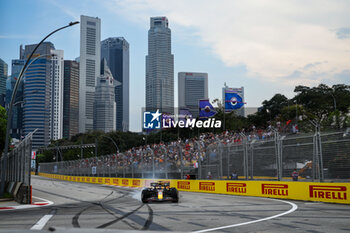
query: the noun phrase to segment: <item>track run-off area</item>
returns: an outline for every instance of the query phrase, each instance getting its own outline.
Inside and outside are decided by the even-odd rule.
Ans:
[[[153,203],[143,204],[140,200],[140,190],[136,189],[106,185],[72,182],[36,176],[32,176],[33,196],[53,202],[51,205],[32,208],[0,211],[0,232],[11,232],[27,230],[48,230],[52,231],[66,229],[69,233],[71,228],[92,229],[85,232],[109,232],[108,229],[120,230],[114,232],[141,231],[165,231],[188,232],[310,232],[314,233],[321,232],[350,232],[350,205],[273,199],[269,198],[253,197],[187,192],[180,192],[180,198],[179,203]]]

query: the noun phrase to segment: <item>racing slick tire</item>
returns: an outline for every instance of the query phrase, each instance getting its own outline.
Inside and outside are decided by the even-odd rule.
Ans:
[[[171,188],[170,190],[170,194],[173,199],[172,202],[174,203],[178,203],[179,199],[178,192],[176,188]]]
[[[147,196],[147,190],[143,190],[141,194],[141,201],[144,203],[148,203]]]

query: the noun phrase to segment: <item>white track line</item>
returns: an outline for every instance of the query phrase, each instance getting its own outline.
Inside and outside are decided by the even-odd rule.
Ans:
[[[54,202],[48,200],[43,198],[35,197],[37,196],[31,196],[38,199],[43,200],[43,201],[49,203],[45,206],[48,206],[54,204]],[[37,202],[40,203],[42,202]]]
[[[231,225],[214,228],[207,229],[191,232],[194,233],[199,233],[212,231],[219,230],[223,229],[236,227],[246,225],[255,223],[269,220],[283,216],[293,212],[298,209],[298,206],[295,204],[291,202],[277,199],[269,199],[272,200],[283,202],[288,204],[292,206],[293,207],[289,210],[285,212],[272,216],[256,220],[240,223]]]
[[[53,216],[54,215],[50,214],[48,215],[44,215],[34,226],[29,229],[31,230],[42,230],[43,228],[46,224]]]
[[[33,204],[29,204],[14,206],[10,206],[8,207],[12,209],[0,209],[0,211],[6,211],[13,210],[24,209],[35,208],[47,206],[54,204],[54,202],[41,198],[33,196],[31,196],[41,200],[45,201],[43,202],[36,202]]]

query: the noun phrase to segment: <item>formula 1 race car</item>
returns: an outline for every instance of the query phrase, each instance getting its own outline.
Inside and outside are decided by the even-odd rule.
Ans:
[[[179,195],[177,189],[175,188],[170,188],[170,184],[169,182],[165,182],[159,181],[160,182],[155,182],[150,184],[151,188],[146,188],[142,190],[141,197],[142,202],[145,203],[152,201],[161,202],[166,201],[170,201],[176,203],[177,203],[179,199]]]

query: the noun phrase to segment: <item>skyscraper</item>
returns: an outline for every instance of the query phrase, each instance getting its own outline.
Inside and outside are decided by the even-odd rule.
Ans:
[[[179,109],[188,108],[194,117],[197,117],[199,113],[199,109],[198,104],[200,99],[208,99],[208,73],[180,72],[178,74],[178,101]]]
[[[63,137],[68,139],[75,135],[79,133],[79,62],[66,60],[64,62],[64,90],[63,113]]]
[[[116,113],[115,90],[115,85],[114,83],[119,81],[114,80],[111,70],[109,68],[105,59],[101,60],[101,74],[98,78],[95,95],[94,110],[94,129],[103,131],[107,133],[115,130],[116,122]]]
[[[63,50],[51,50],[51,55],[52,53],[50,72],[51,72],[50,77],[51,92],[50,107],[50,139],[56,140],[62,138],[63,134],[63,98],[64,78],[63,74],[64,58],[64,54]]]
[[[79,86],[79,132],[82,133],[86,132],[89,130],[93,130],[93,109],[95,90],[96,80],[100,73],[100,55],[101,25],[101,19],[82,15],[80,22],[80,47]]]
[[[22,81],[19,85],[17,91],[15,99],[13,108],[11,126],[10,133],[10,137],[20,139],[23,134],[23,104],[24,106],[23,97],[23,91],[24,81]],[[16,82],[21,70],[25,64],[25,60],[23,59],[13,59],[12,61],[11,76],[9,76],[6,82],[6,103],[7,109],[9,105],[11,100],[13,90]]]
[[[5,63],[0,57],[0,105],[5,106],[6,87],[6,81],[8,74],[8,67],[7,63]]]
[[[146,57],[146,109],[161,109],[161,111],[166,112],[173,113],[174,103],[174,57],[171,53],[171,31],[168,26],[168,19],[165,17],[152,17],[150,20],[150,28],[148,32],[148,54]]]
[[[114,37],[106,39],[101,42],[101,59],[106,59],[107,64],[110,69],[114,79],[118,81],[121,85],[115,86],[115,100],[117,108],[116,109],[116,130],[123,131],[129,131],[129,43],[122,37]]]
[[[29,66],[25,74],[24,79],[23,102],[24,100],[23,113],[23,134],[26,135],[36,129],[39,129],[33,136],[33,140],[32,145],[34,149],[43,146],[48,145],[50,141],[50,131],[51,93],[51,50],[55,49],[53,44],[50,42],[45,42],[39,46],[34,56],[37,57],[41,55],[48,55],[38,59]],[[34,49],[36,44],[25,46],[24,57],[27,58]]]

